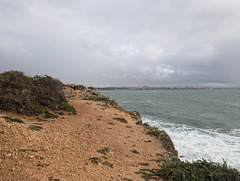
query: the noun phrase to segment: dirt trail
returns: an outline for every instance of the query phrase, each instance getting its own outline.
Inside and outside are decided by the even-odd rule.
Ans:
[[[92,101],[80,100],[71,100],[70,104],[76,108],[77,112],[76,116],[63,115],[58,118],[39,121],[39,120],[25,116],[16,115],[4,112],[0,113],[0,181],[15,180],[48,181],[53,180],[70,181],[68,180],[81,181],[89,181],[130,180],[139,181],[143,180],[140,174],[135,174],[142,168],[156,168],[157,164],[153,159],[157,159],[157,154],[163,154],[167,152],[162,147],[160,140],[153,136],[147,135],[144,127],[136,124],[136,120],[126,113],[110,107],[106,108],[104,103]],[[11,117],[18,118],[24,121],[24,123],[7,122],[6,116]],[[28,128],[32,125],[39,126],[44,128],[38,131]],[[120,118],[125,118],[127,123],[121,122]]]

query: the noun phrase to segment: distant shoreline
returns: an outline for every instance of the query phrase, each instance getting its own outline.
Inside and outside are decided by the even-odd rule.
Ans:
[[[204,87],[199,88],[193,87],[96,87],[96,89],[101,91],[102,90],[211,90],[228,89],[240,89],[240,88],[236,87],[223,88],[223,87],[216,88]]]

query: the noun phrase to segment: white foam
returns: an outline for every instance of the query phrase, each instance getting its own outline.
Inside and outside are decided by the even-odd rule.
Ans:
[[[160,130],[164,130],[168,133],[172,140],[174,144],[176,149],[177,149],[182,160],[186,160],[191,161],[198,160],[203,158],[207,160],[216,162],[223,163],[223,158],[227,163],[228,165],[239,170],[240,170],[240,144],[239,129],[232,130],[230,134],[222,133],[215,130],[209,130],[190,127],[185,125],[181,125],[170,123],[165,123],[158,121],[150,120],[143,117],[143,122],[146,122],[152,126],[158,127]]]

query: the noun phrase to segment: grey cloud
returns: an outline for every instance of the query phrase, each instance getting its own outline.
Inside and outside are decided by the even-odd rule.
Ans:
[[[238,48],[240,44],[239,23],[240,14],[238,9],[240,2],[236,0],[222,1],[215,0],[209,1],[184,0],[180,1],[130,0],[105,0],[75,1],[55,0],[49,1],[45,0],[29,1],[14,0],[10,1],[4,0],[0,2],[0,71],[18,69],[32,75],[37,74],[49,74],[67,83],[73,83],[97,86],[140,86],[147,85],[151,86],[184,85],[226,85],[239,86],[239,53]]]

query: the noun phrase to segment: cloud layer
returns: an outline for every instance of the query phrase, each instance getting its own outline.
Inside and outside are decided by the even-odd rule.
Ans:
[[[58,78],[64,82],[96,86],[221,86],[240,86],[239,74],[240,62],[240,33],[240,10],[240,0],[204,0],[200,1],[194,0],[168,1],[158,0],[91,0],[87,1],[43,0],[32,1],[28,0],[1,0],[0,5],[0,71],[13,70],[20,70],[29,75],[48,74]]]

